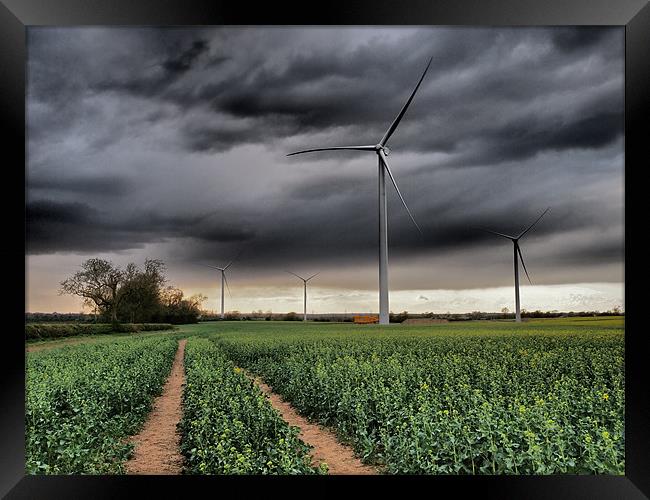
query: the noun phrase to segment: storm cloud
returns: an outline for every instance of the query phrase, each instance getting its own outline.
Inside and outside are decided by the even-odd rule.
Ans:
[[[430,56],[433,64],[403,121],[389,142],[391,167],[423,234],[416,231],[389,185],[389,236],[391,267],[401,271],[391,286],[427,289],[414,267],[424,263],[430,270],[454,262],[454,272],[436,274],[439,285],[454,288],[508,283],[509,244],[477,228],[518,233],[550,205],[551,211],[521,243],[527,264],[539,282],[616,281],[623,268],[623,164],[624,30],[613,27],[519,28],[76,28],[32,27],[28,28],[28,83],[27,250],[30,255],[87,254],[144,250],[175,262],[227,260],[244,248],[240,272],[249,285],[272,268],[325,269],[323,284],[373,288],[376,277],[365,272],[377,263],[377,157],[365,152],[328,152],[285,157],[290,152],[311,147],[377,143],[412,90]]]

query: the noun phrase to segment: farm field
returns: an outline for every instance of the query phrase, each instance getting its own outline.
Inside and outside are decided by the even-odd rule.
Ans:
[[[349,442],[366,461],[385,465],[387,473],[490,474],[624,473],[624,403],[623,324],[619,319],[538,320],[518,325],[503,322],[451,324],[427,327],[403,327],[336,329],[316,335],[317,328],[288,328],[265,334],[255,330],[218,333],[213,339],[234,361],[259,375],[304,415],[336,428],[342,440]]]
[[[225,357],[221,349],[207,339],[190,338],[186,351],[187,381],[183,404],[184,415],[180,425],[183,436],[181,448],[187,459],[187,472],[198,474],[315,474],[319,469],[311,468],[307,445],[297,438],[298,430],[289,427],[271,406],[259,388]]]
[[[511,322],[462,322],[433,325],[364,325],[288,322],[215,322],[181,326],[178,330],[132,338],[103,336],[100,342],[28,354],[28,380],[42,380],[29,392],[46,394],[43,372],[59,385],[83,378],[106,377],[101,369],[74,377],[71,366],[84,371],[75,360],[97,350],[96,361],[103,362],[130,344],[172,345],[156,379],[163,383],[179,338],[189,338],[184,358],[187,383],[184,391],[181,448],[186,460],[184,473],[304,474],[324,472],[309,464],[307,445],[299,440],[241,369],[261,377],[279,395],[305,417],[333,429],[341,442],[350,445],[365,463],[380,466],[386,474],[624,474],[624,319],[598,317],[524,321],[518,325]],[[62,433],[54,426],[72,427],[60,419],[29,426],[29,420],[40,410],[37,397],[28,398],[28,446],[32,473],[55,472],[35,463],[52,464],[52,449],[30,445],[48,432]],[[82,421],[108,417],[103,409],[90,404],[72,426],[83,428]],[[118,473],[128,451],[112,454],[114,462],[92,467]],[[138,397],[147,401],[156,390],[140,386]],[[115,439],[135,433],[133,426],[126,432],[115,425]],[[76,473],[74,458],[57,469]],[[67,450],[72,440],[57,443],[59,450]],[[54,359],[46,365],[39,357]],[[146,417],[145,404],[138,416]]]
[[[26,473],[62,474],[77,473],[99,474],[123,472],[123,463],[130,453],[130,446],[122,440],[134,433],[144,421],[150,411],[152,398],[159,393],[169,373],[177,346],[177,340],[145,337],[122,340],[120,342],[82,345],[27,354],[26,393]]]

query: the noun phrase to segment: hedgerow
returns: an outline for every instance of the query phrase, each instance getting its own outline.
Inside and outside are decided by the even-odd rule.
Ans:
[[[116,332],[125,333],[132,333],[154,331],[160,331],[173,330],[178,328],[172,324],[168,323],[124,323],[116,326],[115,329]]]
[[[34,324],[30,323],[25,325],[26,340],[33,340],[52,339],[82,335],[94,335],[124,332],[159,331],[175,329],[174,325],[162,323],[136,324],[121,324],[115,327],[110,324],[75,323],[71,324]]]

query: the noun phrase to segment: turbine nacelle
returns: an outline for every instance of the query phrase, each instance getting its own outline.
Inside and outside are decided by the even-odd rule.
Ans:
[[[532,227],[536,225],[539,221],[550,209],[549,206],[537,219],[524,230],[516,236],[513,236],[483,228],[477,228],[490,233],[510,240],[513,242],[516,254],[518,254],[527,277],[530,283],[532,284],[526,268],[522,253],[520,248],[519,241]]]
[[[390,153],[390,149],[386,146],[382,146],[381,144],[377,144],[376,146],[375,144],[375,151],[376,151],[378,155],[381,150],[387,157]]]

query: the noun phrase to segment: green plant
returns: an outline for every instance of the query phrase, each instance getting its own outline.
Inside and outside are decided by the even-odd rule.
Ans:
[[[26,471],[30,474],[99,474],[123,472],[123,463],[130,456],[132,446],[125,440],[139,429],[150,410],[152,399],[159,394],[171,368],[177,346],[175,338],[129,338],[109,343],[72,346],[27,354],[26,391]]]
[[[179,426],[182,433],[181,449],[187,460],[186,471],[192,474],[314,474],[324,471],[310,465],[309,447],[297,438],[298,429],[289,427],[273,408],[259,388],[252,383],[239,368],[235,367],[212,342],[206,339],[191,338],[186,345],[185,357],[187,374],[187,381],[183,396],[183,417]]]
[[[341,329],[315,335],[296,329],[264,334],[254,332],[218,333],[214,339],[234,363],[258,374],[302,414],[334,428],[343,441],[350,442],[365,461],[385,465],[388,473],[465,474],[623,474],[625,469],[624,450],[624,390],[623,337],[621,329],[582,319],[562,321],[539,320],[516,330],[509,324],[476,323],[425,330],[367,328],[354,333]]]
[[[88,335],[107,334],[114,331],[112,324],[99,324],[87,323],[71,324],[59,323],[57,324],[25,324],[25,330],[26,340],[53,339],[81,335]]]
[[[108,334],[117,332],[122,333],[132,333],[144,331],[158,331],[171,330],[175,328],[173,325],[164,323],[144,324],[120,324],[116,325],[106,324],[80,323],[64,324],[65,323],[51,324],[34,324],[30,323],[25,325],[25,330],[26,340],[41,340],[61,338],[82,335],[95,335]]]

